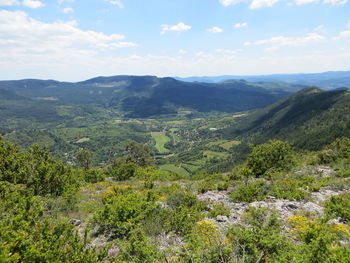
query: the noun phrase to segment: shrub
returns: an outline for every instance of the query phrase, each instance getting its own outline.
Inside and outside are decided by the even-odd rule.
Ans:
[[[343,137],[337,139],[332,143],[329,145],[322,151],[318,154],[318,159],[319,163],[323,164],[327,164],[343,159],[347,159],[347,161],[350,157],[350,138]]]
[[[237,248],[237,256],[245,257],[247,258],[245,262],[274,262],[273,258],[278,256],[281,252],[286,250],[291,246],[291,242],[285,237],[281,235],[282,228],[275,212],[267,209],[257,208],[250,207],[243,217],[244,221],[250,226],[248,227],[242,226],[244,227],[233,226],[228,233],[228,238]]]
[[[200,183],[198,187],[198,192],[203,193],[213,190],[216,190],[217,189],[217,185],[212,181],[211,180],[207,180],[205,181]]]
[[[198,221],[203,218],[203,214],[196,210],[188,207],[182,206],[173,209],[169,209],[164,211],[164,229],[166,232],[170,231],[174,231],[175,233],[183,235],[187,235],[191,230],[194,224]]]
[[[209,213],[209,217],[214,218],[215,218],[220,215],[225,216],[229,216],[230,214],[230,209],[223,204],[221,203],[214,205],[212,209],[211,209]]]
[[[219,183],[217,186],[217,190],[220,191],[226,191],[228,189],[229,185],[229,183],[227,182],[221,182],[223,183]]]
[[[46,195],[58,196],[62,195],[68,189],[72,187],[78,187],[80,183],[79,179],[70,167],[65,167],[61,161],[56,161],[46,148],[39,147],[38,145],[33,145],[25,152],[21,153],[16,145],[4,142],[0,137],[0,180],[9,182],[15,184],[23,184],[32,189],[35,195],[48,196]]]
[[[94,216],[94,222],[99,225],[101,231],[110,230],[115,236],[119,237],[124,236],[137,226],[138,223],[143,219],[150,209],[152,209],[157,206],[156,204],[145,195],[137,192],[132,192],[128,190],[116,189],[115,188],[115,192],[108,196],[103,199],[103,208],[97,211]]]
[[[199,211],[204,209],[206,208],[206,204],[200,201],[195,194],[192,193],[187,191],[178,191],[168,197],[166,202],[168,206],[172,208],[176,208],[181,206],[194,209]]]
[[[156,246],[150,245],[147,238],[140,228],[136,228],[131,230],[128,236],[127,240],[119,242],[118,246],[120,251],[117,257],[117,262],[136,262],[151,263],[160,262],[160,254]]]
[[[106,176],[105,175],[104,171],[101,169],[91,169],[83,172],[85,182],[91,183],[95,183],[99,182],[104,181]]]
[[[267,171],[280,171],[285,170],[291,167],[294,162],[294,153],[292,148],[289,143],[277,140],[270,140],[269,143],[265,144],[258,145],[253,147],[251,152],[248,156],[246,167],[257,177],[264,175]]]
[[[281,180],[272,185],[272,189],[271,195],[275,196],[277,198],[281,198],[291,200],[304,200],[308,195],[308,193],[299,188],[301,183],[295,179],[290,178],[286,178],[286,179]]]
[[[242,184],[240,185],[231,192],[230,196],[233,201],[254,202],[252,201],[260,200],[264,199],[268,194],[270,190],[268,184],[263,180],[259,180],[261,181],[251,182],[247,184]]]
[[[48,217],[49,213],[46,210],[46,205],[45,198],[38,196],[33,196],[33,190],[27,189],[21,185],[15,185],[5,182],[0,182],[0,189],[0,262],[85,262],[89,263],[98,262],[107,255],[103,251],[97,252],[90,248],[84,240],[80,238],[73,224],[63,221],[59,221],[52,217]]]
[[[122,181],[127,180],[135,176],[136,168],[137,166],[133,163],[123,163],[125,164],[120,164],[120,165],[114,168],[110,168],[109,171],[110,176],[114,177],[117,181]]]
[[[325,211],[328,217],[340,217],[346,220],[346,221],[350,221],[350,195],[349,193],[337,196],[333,196],[328,200],[325,203]]]

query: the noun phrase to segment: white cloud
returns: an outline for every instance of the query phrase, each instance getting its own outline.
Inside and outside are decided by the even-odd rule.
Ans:
[[[350,30],[345,30],[347,31],[343,31],[339,33],[339,36],[334,38],[336,40],[347,38],[349,38],[350,36]]]
[[[162,34],[164,34],[169,31],[181,32],[190,30],[192,27],[188,25],[187,26],[184,22],[180,22],[176,25],[171,26],[169,25],[161,25],[162,30],[161,33]]]
[[[324,0],[324,4],[330,4],[334,6],[343,5],[347,3],[349,1],[347,0]]]
[[[296,0],[296,4],[299,5],[307,4],[312,3],[317,3],[320,1],[318,0]]]
[[[233,25],[235,28],[239,28],[246,27],[248,24],[245,22],[241,22],[243,23],[237,23]]]
[[[0,0],[0,6],[8,6],[17,5],[18,3],[18,1],[16,0]]]
[[[72,3],[76,0],[59,0],[56,2],[60,5],[64,4],[65,2],[70,3]]]
[[[315,28],[314,29],[315,32],[324,32],[325,30],[325,26],[322,24],[320,25]]]
[[[44,6],[44,5],[41,1],[33,0],[24,0],[23,3],[24,6],[31,8],[38,8]]]
[[[107,0],[110,4],[114,5],[120,8],[124,8],[124,6],[122,2],[118,0]]]
[[[67,8],[63,8],[62,11],[62,12],[66,14],[73,13],[74,11],[74,9],[69,7],[65,7]]]
[[[60,53],[65,54],[67,50],[74,50],[78,52],[99,52],[105,50],[111,50],[123,47],[132,47],[137,45],[135,43],[124,41],[125,36],[118,34],[106,34],[94,31],[85,31],[78,28],[76,21],[64,22],[60,21],[52,23],[45,23],[30,17],[24,12],[18,11],[13,12],[4,10],[0,10],[0,49],[4,52],[14,55],[16,57],[21,55],[25,57],[38,53],[43,54]]]
[[[181,56],[182,55],[187,54],[187,51],[183,49],[179,49],[178,52]]]
[[[280,0],[253,0],[250,6],[251,9],[255,9],[265,7],[271,7]]]
[[[207,31],[211,33],[222,33],[223,31],[223,29],[219,27],[214,26],[214,27],[208,29]]]
[[[325,37],[317,33],[309,33],[305,35],[307,36],[301,37],[286,37],[282,36],[272,37],[268,39],[260,40],[256,41],[250,44],[259,45],[271,45],[266,49],[269,51],[277,49],[283,46],[302,46],[310,43],[317,42],[324,40],[325,40]]]
[[[220,0],[220,2],[223,6],[227,6],[236,4],[241,2],[245,0]]]
[[[214,51],[221,55],[221,58],[228,60],[232,60],[236,58],[238,54],[243,50],[241,49],[217,49]]]

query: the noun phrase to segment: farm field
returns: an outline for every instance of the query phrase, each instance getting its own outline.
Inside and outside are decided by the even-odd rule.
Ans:
[[[180,167],[173,164],[167,164],[159,166],[159,169],[163,171],[166,171],[178,174],[180,176],[186,177],[190,174],[182,167]]]
[[[166,154],[170,152],[169,149],[165,148],[165,144],[170,141],[170,138],[163,133],[165,132],[152,132],[151,135],[154,140],[155,140],[156,144],[155,146],[159,153],[162,154]]]

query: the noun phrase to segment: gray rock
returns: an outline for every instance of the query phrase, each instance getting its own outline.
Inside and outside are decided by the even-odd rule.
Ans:
[[[78,219],[71,219],[70,222],[71,223],[75,225],[76,226],[77,226],[81,225],[82,221]]]
[[[331,224],[335,224],[333,225],[342,224],[346,224],[346,220],[340,217],[332,219],[331,219],[326,223]]]
[[[286,205],[287,208],[292,209],[297,209],[298,207],[298,205],[294,203],[290,203]]]
[[[218,215],[216,219],[216,221],[221,222],[228,222],[229,220],[227,216]]]
[[[319,174],[324,177],[328,177],[334,174],[336,171],[330,167],[326,166],[316,166],[316,167],[315,171]]]

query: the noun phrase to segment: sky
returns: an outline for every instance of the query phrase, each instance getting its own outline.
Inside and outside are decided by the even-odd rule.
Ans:
[[[350,70],[350,0],[46,0],[0,0],[0,80],[29,78],[52,79],[64,81],[79,81],[98,76],[133,75],[179,76],[255,75],[281,73],[309,73],[342,70]]]

